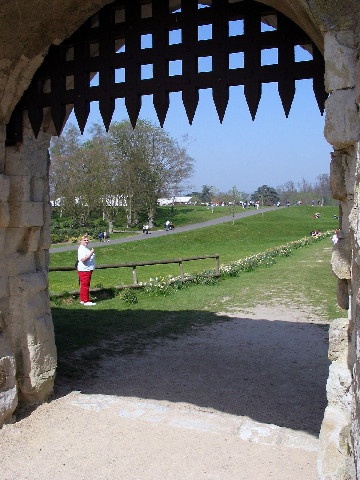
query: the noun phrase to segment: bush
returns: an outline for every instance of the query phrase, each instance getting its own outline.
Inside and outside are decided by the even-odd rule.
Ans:
[[[126,289],[125,288],[121,296],[121,297],[124,302],[128,304],[136,304],[138,303],[138,299],[134,291],[129,288]]]

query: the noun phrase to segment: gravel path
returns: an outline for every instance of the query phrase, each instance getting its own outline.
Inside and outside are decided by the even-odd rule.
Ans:
[[[190,334],[153,343],[144,350],[127,355],[117,355],[115,345],[113,353],[78,382],[57,378],[55,399],[26,414],[18,423],[4,426],[0,433],[0,471],[2,480],[80,480],[84,479],[169,480],[315,480],[319,429],[325,404],[325,387],[328,371],[327,348],[327,325],[313,317],[306,311],[292,310],[277,304],[276,308],[263,305],[246,312],[219,313],[219,322],[206,327],[196,328]]]

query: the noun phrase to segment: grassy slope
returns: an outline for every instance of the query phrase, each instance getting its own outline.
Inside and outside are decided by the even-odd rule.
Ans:
[[[159,238],[148,238],[144,241],[108,246],[96,249],[97,264],[102,264],[165,259],[219,253],[222,265],[245,257],[308,235],[311,230],[315,229],[323,231],[334,228],[338,225],[333,215],[337,213],[337,207],[322,207],[320,219],[313,219],[315,209],[311,207],[290,207],[262,214],[236,221],[234,225],[230,222],[224,224],[182,233],[171,233],[167,236]],[[132,283],[132,274],[131,269],[99,270],[94,273],[92,285],[109,286]],[[77,290],[77,278],[75,272],[50,273],[50,291],[55,292]],[[138,268],[138,275],[139,281],[147,281],[150,277],[180,274],[177,264],[168,266],[146,267]],[[75,263],[76,252],[52,253],[50,259],[50,264],[58,266],[65,265],[71,266]],[[186,263],[185,270],[190,273],[214,266],[214,260]]]

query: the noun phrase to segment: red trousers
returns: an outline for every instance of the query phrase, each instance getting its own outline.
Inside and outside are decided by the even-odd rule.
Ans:
[[[90,301],[89,294],[89,293],[91,278],[93,272],[92,270],[90,271],[78,271],[79,280],[80,286],[80,294],[79,296],[81,301],[85,303]]]

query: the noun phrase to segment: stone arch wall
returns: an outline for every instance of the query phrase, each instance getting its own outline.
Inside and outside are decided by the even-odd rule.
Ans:
[[[46,0],[43,7],[31,0],[20,0],[16,2],[1,2],[4,13],[0,21],[1,30],[0,79],[0,239],[2,268],[0,272],[0,424],[9,419],[19,402],[36,403],[44,401],[51,393],[55,376],[56,352],[48,299],[47,269],[50,240],[49,229],[50,215],[48,193],[48,149],[51,133],[42,132],[36,141],[25,124],[23,145],[15,147],[5,147],[5,127],[15,106],[52,43],[58,43],[71,34],[90,16],[112,0]],[[333,269],[339,279],[338,300],[343,307],[349,306],[349,316],[335,321],[330,334],[330,356],[332,362],[328,384],[328,402],[321,433],[321,448],[318,465],[319,479],[345,479],[360,478],[360,405],[359,364],[360,360],[359,291],[360,241],[359,218],[359,149],[360,127],[358,106],[360,102],[359,57],[360,51],[358,41],[360,13],[356,0],[265,0],[264,2],[284,13],[304,29],[324,53],[326,65],[326,88],[330,94],[326,107],[325,136],[334,149],[331,160],[331,180],[333,196],[340,200],[342,237],[333,255]]]
[[[36,141],[30,129],[24,127],[24,141],[19,147],[5,147],[5,125],[1,127],[0,193],[0,237],[2,269],[0,275],[0,370],[3,380],[0,384],[0,422],[9,419],[19,402],[23,404],[35,404],[43,401],[52,393],[56,366],[56,352],[48,292],[48,251],[50,244],[50,207],[48,193],[49,144],[50,135],[42,133]]]

